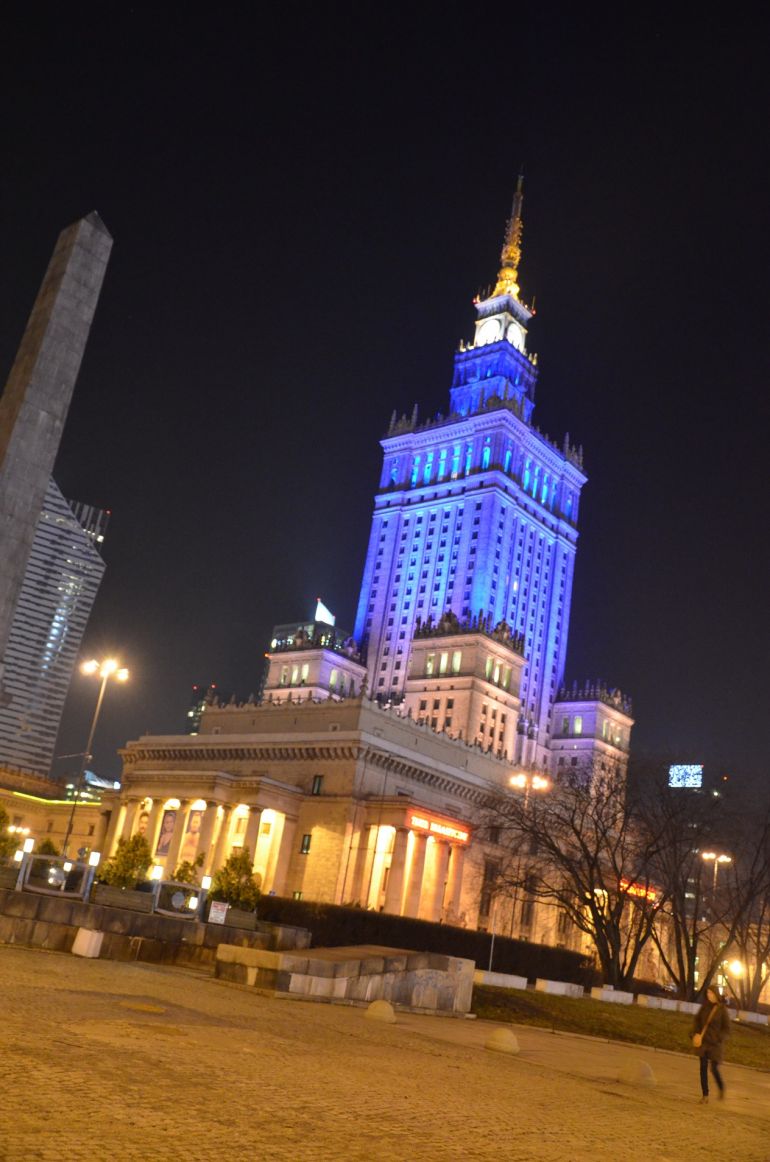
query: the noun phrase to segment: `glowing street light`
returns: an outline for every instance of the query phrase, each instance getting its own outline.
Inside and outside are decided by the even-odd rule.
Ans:
[[[512,787],[525,790],[525,798],[524,802],[525,810],[528,806],[530,791],[542,792],[547,791],[551,788],[550,780],[546,777],[540,774],[534,773],[520,772],[510,777],[509,782]]]
[[[712,892],[716,892],[719,865],[728,864],[732,862],[732,857],[723,853],[717,853],[713,851],[701,852],[701,858],[707,862],[713,862],[713,873]]]
[[[78,780],[74,790],[73,801],[62,849],[62,855],[67,856],[67,849],[73,827],[76,806],[81,794],[87,764],[92,758],[92,747],[107,685],[110,679],[123,683],[129,679],[129,671],[113,658],[108,658],[101,661],[91,659],[81,664],[80,671],[87,676],[99,676],[101,683],[92,720],[85,752],[83,754]]]

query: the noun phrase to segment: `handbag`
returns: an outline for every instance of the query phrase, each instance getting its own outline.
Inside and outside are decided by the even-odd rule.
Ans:
[[[703,1039],[707,1029],[719,1005],[715,1003],[705,1023],[701,1032],[697,1032],[692,1035],[692,1043],[694,1048],[699,1049],[702,1045]]]

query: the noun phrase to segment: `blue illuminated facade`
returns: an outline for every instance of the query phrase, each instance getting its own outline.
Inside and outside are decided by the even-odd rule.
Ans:
[[[491,625],[503,620],[525,640],[525,662],[521,691],[522,704],[517,761],[546,763],[553,704],[564,677],[580,496],[584,482],[581,453],[566,442],[559,448],[532,426],[538,363],[527,351],[527,328],[533,314],[520,299],[517,281],[521,231],[521,187],[506,232],[498,281],[491,296],[476,302],[475,338],[456,353],[448,414],[419,425],[416,415],[393,420],[382,444],[384,455],[354,632],[366,657],[370,694],[384,701],[399,699],[403,693],[410,647],[417,619],[437,618],[450,610],[462,621],[481,615]]]

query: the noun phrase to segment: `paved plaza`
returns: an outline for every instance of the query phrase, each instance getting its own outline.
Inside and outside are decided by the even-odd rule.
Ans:
[[[727,1066],[728,1101],[698,1105],[697,1062],[692,1058],[517,1027],[521,1053],[514,1058],[483,1049],[493,1025],[469,1020],[400,1015],[396,1026],[365,1020],[362,1009],[263,998],[246,989],[180,970],[77,958],[2,945],[0,949],[0,978],[4,999],[0,1117],[0,1159],[52,1162],[136,1162],[262,1162],[341,1160],[356,1162],[450,1160],[532,1162],[770,1162],[770,1073]],[[654,1089],[633,1088],[616,1080],[625,1065],[648,1061],[658,1082]]]

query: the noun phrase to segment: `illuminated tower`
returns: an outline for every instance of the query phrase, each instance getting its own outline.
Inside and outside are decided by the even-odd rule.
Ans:
[[[0,708],[0,763],[30,772],[48,776],[54,757],[54,751],[70,680],[82,638],[106,566],[100,553],[109,514],[92,506],[68,503],[52,479],[48,482],[6,647],[4,682],[6,697]]]
[[[449,610],[464,624],[480,618],[487,630],[504,621],[525,644],[516,760],[546,764],[553,703],[564,677],[580,491],[585,481],[581,455],[566,439],[560,449],[532,425],[537,372],[536,357],[527,352],[527,329],[533,313],[519,298],[518,271],[521,257],[522,195],[520,178],[506,230],[498,279],[490,296],[477,301],[474,342],[460,347],[455,357],[448,415],[418,425],[417,416],[393,418],[383,445],[384,464],[375,507],[354,633],[366,655],[370,694],[386,701],[403,696],[410,646],[418,620],[438,619]]]

